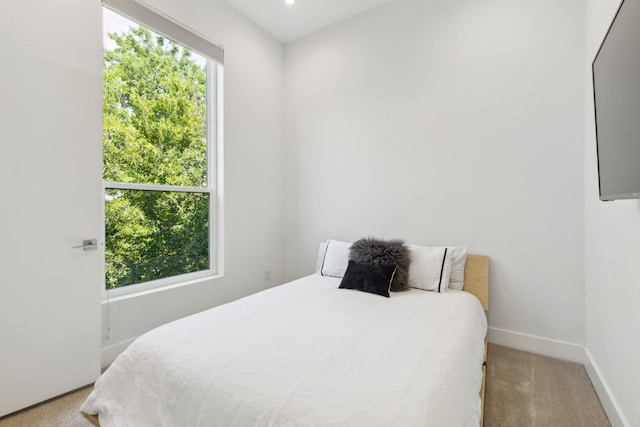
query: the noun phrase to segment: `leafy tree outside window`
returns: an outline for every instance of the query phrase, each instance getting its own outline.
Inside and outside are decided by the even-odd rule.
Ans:
[[[212,190],[208,131],[211,77],[215,78],[214,64],[183,46],[144,27],[136,24],[105,8],[105,29],[109,30],[110,22],[127,22],[128,28],[105,33],[104,66],[104,91],[103,174],[105,201],[105,285],[110,289],[191,273],[211,270],[212,229]]]

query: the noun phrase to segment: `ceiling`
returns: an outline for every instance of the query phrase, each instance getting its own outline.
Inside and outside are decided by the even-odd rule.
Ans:
[[[292,5],[285,4],[284,0],[224,0],[279,40],[286,43],[353,16],[387,3],[393,0],[298,0]]]

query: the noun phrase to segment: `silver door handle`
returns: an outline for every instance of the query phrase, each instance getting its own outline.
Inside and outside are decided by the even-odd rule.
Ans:
[[[97,243],[97,239],[86,239],[88,240],[84,240],[82,245],[77,246],[73,246],[72,249],[83,248],[84,251],[93,250],[97,250],[98,246]]]

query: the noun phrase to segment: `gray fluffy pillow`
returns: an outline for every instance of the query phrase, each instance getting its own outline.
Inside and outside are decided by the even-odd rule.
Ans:
[[[354,242],[350,251],[350,259],[359,264],[372,265],[396,266],[396,271],[391,286],[391,291],[401,291],[408,289],[408,282],[410,259],[410,254],[409,249],[402,240],[397,239],[389,240],[385,240],[371,237],[367,237]]]

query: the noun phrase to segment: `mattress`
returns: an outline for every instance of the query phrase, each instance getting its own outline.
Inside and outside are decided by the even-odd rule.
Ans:
[[[396,426],[478,426],[482,407],[479,396],[487,324],[485,314],[477,298],[463,291],[437,293],[414,289],[393,294],[388,298],[353,290],[337,289],[341,280],[315,274],[167,324],[149,332],[132,343],[96,382],[94,389],[81,408],[84,413],[99,414],[101,426],[220,426],[229,427],[268,426],[351,426],[355,427]]]

